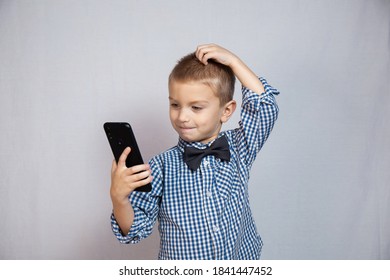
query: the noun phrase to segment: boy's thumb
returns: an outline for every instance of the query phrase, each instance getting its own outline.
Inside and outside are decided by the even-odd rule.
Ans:
[[[114,173],[115,169],[116,171],[117,165],[115,158],[112,163],[112,167],[111,172]]]

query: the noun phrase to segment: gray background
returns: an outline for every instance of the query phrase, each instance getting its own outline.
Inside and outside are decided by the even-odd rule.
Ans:
[[[2,0],[0,7],[0,259],[156,259],[159,239],[156,231],[148,240],[133,246],[119,244],[111,233],[109,221],[111,206],[109,191],[112,155],[102,128],[104,121],[127,121],[132,123],[145,159],[176,145],[177,138],[168,118],[167,75],[180,57],[194,50],[198,44],[215,42],[235,52],[256,72],[281,91],[279,98],[280,116],[274,130],[253,167],[250,185],[251,202],[258,228],[265,242],[262,257],[266,259],[390,259],[390,158],[390,120],[389,63],[390,0],[274,1],[128,1]],[[236,127],[239,116],[238,112],[224,129]],[[241,102],[238,85],[235,98]]]

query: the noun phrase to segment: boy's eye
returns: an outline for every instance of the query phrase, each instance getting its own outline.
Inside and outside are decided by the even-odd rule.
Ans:
[[[178,108],[178,104],[174,103],[172,103],[169,105],[173,108]]]
[[[196,106],[192,106],[192,109],[196,111],[198,111],[202,109],[202,107]]]

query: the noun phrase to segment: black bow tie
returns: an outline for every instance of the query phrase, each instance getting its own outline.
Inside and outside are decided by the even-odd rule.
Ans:
[[[213,155],[221,160],[230,161],[230,156],[229,145],[225,135],[215,140],[211,146],[204,149],[200,149],[193,147],[185,147],[184,152],[183,159],[190,169],[194,171],[201,165],[202,158],[208,155]]]

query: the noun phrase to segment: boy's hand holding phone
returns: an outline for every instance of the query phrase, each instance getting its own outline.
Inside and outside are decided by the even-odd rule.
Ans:
[[[149,165],[147,164],[136,165],[128,168],[126,165],[126,160],[131,151],[130,147],[127,147],[123,152],[120,157],[117,164],[113,159],[111,174],[111,183],[110,194],[112,200],[118,203],[128,203],[128,196],[137,188],[146,185],[152,181],[151,170]]]

